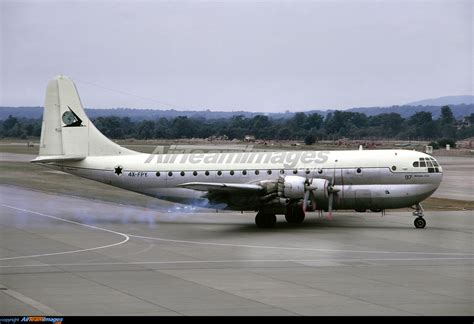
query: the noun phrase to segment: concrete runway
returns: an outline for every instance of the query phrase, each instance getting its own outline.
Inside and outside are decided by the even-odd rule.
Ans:
[[[426,212],[427,229],[414,229],[412,214],[404,212],[390,212],[382,218],[380,214],[336,213],[332,221],[310,214],[304,224],[290,226],[280,216],[275,229],[258,230],[253,223],[254,213],[177,212],[173,213],[1,185],[0,252],[0,315],[312,315],[474,315],[474,250],[473,245],[474,219],[471,211],[447,212]]]
[[[474,201],[474,157],[458,157],[442,156],[440,157],[436,157],[443,168],[443,179],[439,188],[433,195],[433,197],[471,201]]]

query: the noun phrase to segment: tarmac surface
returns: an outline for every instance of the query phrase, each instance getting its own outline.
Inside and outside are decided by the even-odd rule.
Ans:
[[[216,212],[168,205],[150,208],[58,193],[0,183],[0,315],[285,315],[474,315],[474,211],[426,211],[427,228],[415,230],[411,213],[390,211],[386,214],[345,212],[335,213],[332,221],[310,212],[302,225],[289,225],[281,215],[274,229],[258,230],[254,224],[254,213]],[[440,158],[446,174],[438,193],[453,198],[461,194],[472,200],[472,159]],[[1,153],[3,161],[25,161],[29,158]],[[60,174],[51,175],[52,170],[44,169],[45,174],[56,179]],[[65,181],[76,178],[64,175]]]
[[[443,168],[443,179],[439,188],[433,195],[433,197],[472,201],[474,200],[474,157],[458,157],[442,156],[436,158]]]
[[[474,253],[473,244],[474,221],[472,211],[456,212],[431,212],[427,217],[428,227],[422,230],[413,228],[413,217],[407,212],[392,212],[382,217],[377,214],[337,213],[332,221],[312,214],[303,225],[291,226],[280,218],[275,228],[263,231],[255,228],[252,213],[167,212],[29,190],[8,186],[0,186],[2,210],[0,237],[0,315],[290,315],[474,315],[473,276]]]

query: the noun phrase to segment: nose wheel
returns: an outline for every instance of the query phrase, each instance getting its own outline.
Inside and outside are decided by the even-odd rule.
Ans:
[[[417,217],[414,221],[414,226],[417,228],[425,228],[426,224],[426,222],[424,218],[423,219],[424,213],[421,204],[417,203],[415,206],[415,210],[413,213],[413,215]]]

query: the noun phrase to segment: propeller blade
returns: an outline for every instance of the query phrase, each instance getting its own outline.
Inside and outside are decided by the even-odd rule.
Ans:
[[[304,211],[306,211],[308,208],[308,199],[310,194],[310,190],[306,190],[304,197],[303,204]]]
[[[334,168],[333,175],[330,185],[333,186],[335,185],[335,181],[336,169],[334,165]]]
[[[311,194],[310,197],[312,210],[315,211],[317,206],[316,205],[316,198],[313,192],[311,190]]]
[[[328,201],[329,199],[328,204],[328,219],[331,220],[332,220],[332,214],[333,200],[333,196],[334,194],[332,192],[329,194]]]

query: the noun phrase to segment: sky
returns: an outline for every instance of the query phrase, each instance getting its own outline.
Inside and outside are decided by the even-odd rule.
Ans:
[[[127,107],[186,110],[255,111],[264,112],[305,111],[315,109],[346,109],[354,107],[388,106],[444,96],[473,94],[473,30],[474,2],[469,0],[451,1],[367,1],[196,1],[18,1],[0,0],[0,106],[42,106],[48,80],[61,73],[74,79],[84,106],[95,108]]]

